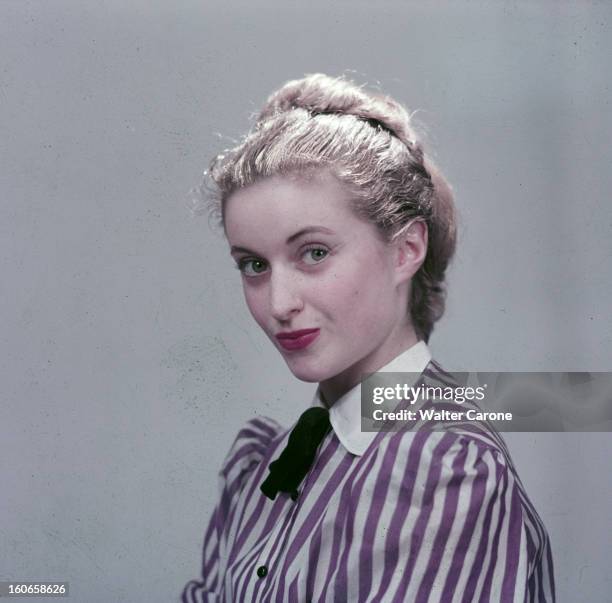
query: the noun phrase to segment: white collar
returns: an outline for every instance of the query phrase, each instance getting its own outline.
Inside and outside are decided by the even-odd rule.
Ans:
[[[358,384],[336,401],[330,409],[330,419],[331,425],[343,446],[352,454],[362,456],[376,436],[378,432],[361,432],[361,393],[360,384]],[[381,368],[376,372],[389,372],[422,373],[432,358],[430,350],[424,340],[419,342],[401,353],[386,365]],[[321,399],[319,387],[317,387],[311,406],[318,406],[326,408]]]

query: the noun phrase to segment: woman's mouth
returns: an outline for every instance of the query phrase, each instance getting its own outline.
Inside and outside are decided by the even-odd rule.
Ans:
[[[282,332],[277,334],[276,337],[280,344],[284,349],[289,351],[305,349],[307,347],[319,336],[320,329],[306,329],[290,332]]]

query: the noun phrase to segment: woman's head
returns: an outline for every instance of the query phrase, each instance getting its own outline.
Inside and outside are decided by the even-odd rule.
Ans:
[[[426,230],[422,223],[413,224],[399,240],[387,243],[373,224],[357,215],[350,205],[351,196],[344,185],[329,172],[319,170],[314,173],[267,177],[234,192],[227,201],[225,212],[225,227],[233,258],[241,271],[246,302],[255,320],[281,353],[294,375],[303,381],[324,383],[328,394],[344,392],[416,342],[417,338],[407,312],[410,280],[421,265],[426,251]]]
[[[385,241],[390,242],[397,238],[416,220],[427,224],[428,241],[425,259],[412,279],[408,311],[417,334],[427,341],[434,325],[444,312],[444,283],[445,271],[454,251],[456,231],[452,192],[441,175],[427,157],[412,128],[408,112],[393,99],[366,91],[345,79],[316,74],[288,83],[272,94],[261,111],[252,130],[239,145],[214,159],[209,174],[218,189],[218,208],[224,222],[227,201],[235,193],[267,178],[300,174],[330,173],[343,185],[355,214],[371,223]]]

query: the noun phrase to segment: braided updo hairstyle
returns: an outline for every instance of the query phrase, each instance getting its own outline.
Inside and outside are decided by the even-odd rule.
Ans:
[[[214,184],[213,205],[223,225],[225,202],[234,191],[269,176],[305,173],[321,169],[329,170],[353,194],[353,210],[376,226],[385,240],[391,241],[416,220],[424,221],[428,228],[428,249],[423,265],[413,277],[409,310],[417,335],[428,342],[434,324],[444,313],[445,297],[444,279],[446,269],[455,249],[456,237],[455,209],[451,189],[422,148],[411,125],[410,116],[404,107],[389,97],[367,91],[344,78],[334,78],[321,74],[314,74],[287,83],[271,95],[259,114],[251,131],[237,146],[215,157],[206,175]]]

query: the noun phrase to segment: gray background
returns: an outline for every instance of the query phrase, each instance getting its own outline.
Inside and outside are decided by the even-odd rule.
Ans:
[[[431,340],[435,357],[452,370],[610,370],[612,364],[610,306],[611,210],[611,12],[609,3],[505,2],[264,2],[54,1],[0,0],[0,258],[1,264],[0,579],[68,579],[73,600],[94,603],[176,600],[184,582],[198,574],[203,530],[216,498],[216,471],[243,421],[262,413],[289,424],[309,402],[313,385],[297,383],[249,316],[223,239],[211,231],[205,217],[190,215],[186,195],[213,154],[243,132],[266,94],[286,80],[315,70],[336,74],[353,69],[358,80],[376,83],[415,110],[441,166],[454,187],[461,216],[460,248],[450,276],[449,310]],[[610,601],[611,521],[610,434],[507,434],[521,475],[552,536],[559,601]]]

